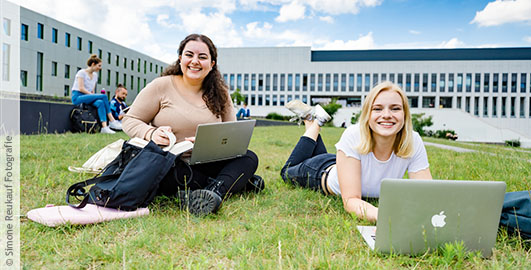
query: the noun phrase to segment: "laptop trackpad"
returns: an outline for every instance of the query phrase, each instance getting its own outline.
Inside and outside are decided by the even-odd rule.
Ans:
[[[373,251],[375,246],[376,227],[377,226],[357,226],[358,231],[360,232],[366,242]]]

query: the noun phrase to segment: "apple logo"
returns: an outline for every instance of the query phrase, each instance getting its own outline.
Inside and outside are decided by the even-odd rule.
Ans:
[[[446,222],[445,221],[446,215],[444,215],[444,211],[441,211],[437,216],[437,214],[432,217],[431,222],[434,227],[441,227],[445,226]]]

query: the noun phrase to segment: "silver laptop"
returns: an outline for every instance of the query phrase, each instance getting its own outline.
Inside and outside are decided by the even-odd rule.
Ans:
[[[371,248],[384,253],[415,254],[420,254],[441,246],[445,243],[454,243],[462,241],[466,249],[470,251],[480,251],[485,258],[490,256],[496,240],[498,226],[506,188],[505,182],[491,181],[423,180],[401,179],[384,179],[381,185],[377,226],[358,226],[358,229],[367,243]]]
[[[188,161],[190,165],[200,164],[234,158],[242,156],[246,154],[249,145],[256,120],[245,120],[241,121],[201,124],[197,126],[195,141],[192,151],[192,155]]]

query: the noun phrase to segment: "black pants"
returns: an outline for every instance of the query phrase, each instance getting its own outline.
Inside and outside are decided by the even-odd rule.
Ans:
[[[228,194],[234,194],[242,191],[249,179],[253,176],[257,169],[258,165],[258,158],[254,152],[248,150],[245,156],[227,160],[189,166],[179,159],[175,163],[175,167],[171,169],[169,173],[161,183],[159,189],[159,193],[170,196],[175,194],[178,189],[185,189],[193,190],[205,188],[211,182],[209,178],[214,178],[223,182],[220,192],[223,198]],[[190,168],[193,173],[190,180]]]

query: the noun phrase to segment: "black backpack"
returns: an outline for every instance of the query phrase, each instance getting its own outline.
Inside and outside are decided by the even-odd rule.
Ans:
[[[76,105],[72,110],[70,116],[72,127],[73,132],[93,133],[97,133],[100,131],[101,127],[98,121],[98,117],[97,112],[91,105],[83,104]]]
[[[164,151],[151,140],[143,149],[125,142],[119,155],[110,163],[106,166],[100,175],[88,180],[77,183],[68,188],[66,196],[66,201],[68,205],[77,208],[82,208],[88,203],[100,206],[118,209],[128,211],[132,211],[138,208],[147,206],[151,203],[158,191],[160,182],[168,173],[173,166],[177,156],[169,152]],[[79,204],[75,205],[70,202],[71,197],[77,199]],[[93,185],[87,193],[85,187]]]
[[[500,226],[506,227],[509,234],[516,234],[520,235],[523,239],[531,239],[531,190],[527,191],[509,192],[505,194],[504,202],[501,215],[500,222]]]

